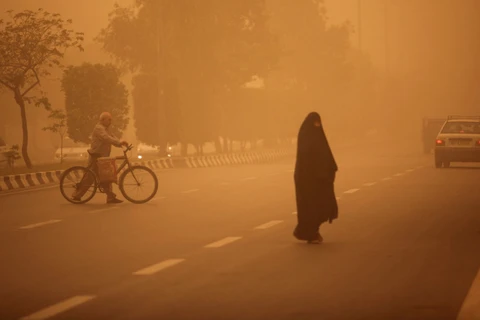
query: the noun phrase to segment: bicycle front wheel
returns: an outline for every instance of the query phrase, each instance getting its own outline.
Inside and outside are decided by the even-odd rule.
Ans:
[[[140,204],[145,203],[152,199],[156,195],[158,188],[158,179],[154,172],[150,168],[143,166],[132,166],[124,171],[119,178],[119,188],[123,196],[129,201],[136,204]]]
[[[87,168],[79,166],[75,166],[70,168],[63,172],[60,178],[60,189],[61,193],[66,200],[72,203],[77,204],[83,204],[91,200],[94,196],[97,190],[97,186],[96,179],[95,175],[93,171]]]

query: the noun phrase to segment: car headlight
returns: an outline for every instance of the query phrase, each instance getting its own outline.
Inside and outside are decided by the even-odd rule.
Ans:
[[[144,157],[142,155],[138,155],[137,157],[138,159],[142,159]]]

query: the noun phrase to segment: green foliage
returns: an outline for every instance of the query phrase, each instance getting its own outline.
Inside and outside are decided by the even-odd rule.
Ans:
[[[137,0],[134,6],[127,8],[116,6],[110,17],[109,24],[98,37],[105,51],[115,57],[121,66],[135,73],[133,95],[137,133],[141,141],[156,144],[183,142],[197,145],[219,138],[241,140],[269,139],[273,141],[295,136],[299,125],[307,113],[313,110],[318,111],[325,117],[343,119],[354,109],[357,116],[362,112],[357,102],[368,105],[375,99],[373,69],[363,58],[353,56],[348,39],[353,29],[349,23],[336,25],[328,24],[327,12],[322,0],[176,0]],[[265,88],[247,90],[244,85],[255,76],[265,79]],[[175,79],[176,86],[168,86],[170,79]]]
[[[6,160],[7,168],[13,170],[15,166],[15,162],[21,159],[23,157],[21,157],[19,152],[20,148],[19,145],[12,145],[7,151],[3,152],[3,154]]]
[[[178,139],[196,144],[215,139],[220,133],[223,112],[222,108],[230,102],[221,100],[226,91],[239,88],[255,74],[265,76],[274,66],[278,57],[278,44],[275,37],[270,33],[266,25],[268,19],[264,0],[225,1],[221,0],[137,0],[135,8],[124,8],[116,6],[111,15],[108,27],[102,31],[98,39],[102,42],[104,49],[115,57],[122,65],[133,71],[140,71],[140,77],[149,77],[153,80],[147,86],[157,83],[156,94],[134,95],[137,132],[153,132],[158,129],[157,139],[172,142]],[[137,78],[133,85],[146,84]],[[154,120],[147,115],[158,113]],[[139,88],[139,92],[144,92],[144,88]],[[172,80],[177,85],[171,86]]]
[[[0,20],[0,87],[12,91],[16,102],[20,109],[23,133],[22,154],[28,168],[32,167],[28,152],[28,131],[26,109],[26,103],[44,107],[49,110],[50,106],[46,97],[27,96],[32,90],[41,84],[41,79],[49,75],[52,68],[61,67],[61,61],[64,56],[66,49],[74,47],[83,50],[81,44],[83,40],[83,34],[75,32],[69,28],[71,20],[64,21],[59,14],[53,14],[41,9],[36,11],[26,10],[18,13],[8,12],[8,21]]]
[[[75,32],[67,27],[73,22],[70,20],[64,21],[59,14],[53,14],[40,9],[36,11],[27,10],[17,13],[9,12],[9,21],[0,21],[0,84],[12,90],[26,88],[21,94],[23,98],[33,87],[39,84],[42,77],[50,75],[50,68],[61,66],[61,60],[64,56],[64,51],[72,46],[82,50],[83,34]]]
[[[120,81],[119,74],[119,70],[111,64],[92,64],[86,63],[80,66],[70,66],[65,71],[62,80],[62,89],[65,93],[66,119],[66,124],[68,128],[68,136],[76,142],[90,143],[90,135],[94,127],[98,122],[100,114],[105,111],[111,113],[113,118],[112,133],[120,138],[128,123],[128,93],[124,84]]]
[[[50,119],[54,122],[49,126],[42,128],[43,131],[50,131],[54,133],[58,133],[62,136],[65,134],[66,128],[67,117],[63,110],[62,110],[54,109],[56,110],[51,110],[51,111],[48,117]]]

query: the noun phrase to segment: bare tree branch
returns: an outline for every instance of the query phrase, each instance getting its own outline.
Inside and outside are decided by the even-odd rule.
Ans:
[[[23,97],[29,92],[36,86],[40,84],[40,81],[38,80],[34,83],[22,94],[20,95]]]
[[[2,80],[0,80],[0,84],[1,84],[6,87],[13,91],[16,89],[12,86],[8,84]]]

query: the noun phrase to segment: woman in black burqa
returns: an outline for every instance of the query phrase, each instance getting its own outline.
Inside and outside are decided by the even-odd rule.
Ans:
[[[327,221],[331,222],[338,217],[338,208],[334,190],[334,183],[336,172],[338,169],[324,132],[320,117],[318,113],[312,111],[304,120],[298,134],[297,151],[297,155],[294,175],[296,196],[297,211],[298,223],[293,234],[297,239],[307,241],[310,243],[319,243],[324,241],[319,232],[320,225]]]

